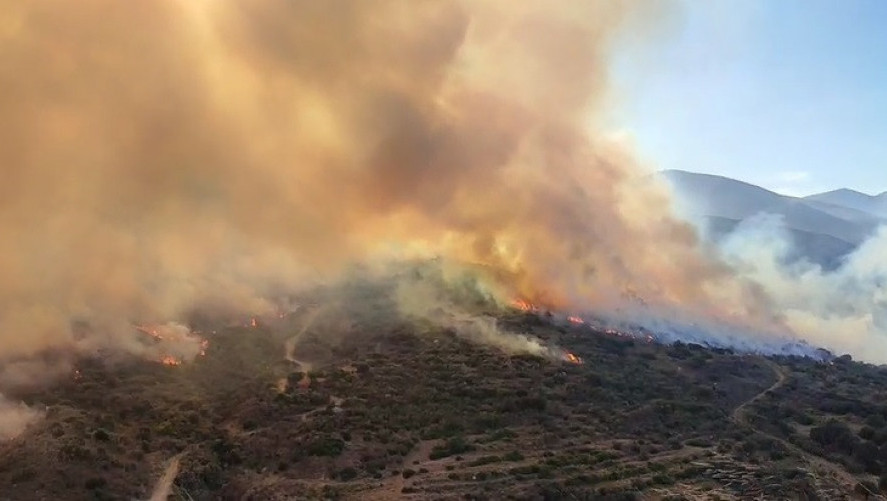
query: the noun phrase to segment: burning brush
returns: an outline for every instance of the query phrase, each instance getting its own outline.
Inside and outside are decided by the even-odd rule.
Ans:
[[[563,360],[570,363],[578,365],[582,365],[584,363],[582,359],[576,355],[572,353],[564,351]]]
[[[157,325],[136,325],[135,329],[139,332],[148,336],[150,343],[147,348],[148,356],[162,365],[171,366],[178,366],[199,356],[204,356],[209,346],[209,341],[182,324],[172,323]]]

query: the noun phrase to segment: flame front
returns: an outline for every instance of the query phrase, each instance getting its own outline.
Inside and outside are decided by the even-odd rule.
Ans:
[[[182,365],[185,361],[189,361],[194,356],[205,356],[209,347],[209,340],[201,336],[199,332],[190,330],[187,326],[175,324],[160,324],[156,325],[138,324],[133,327],[138,331],[150,337],[152,341],[149,350],[154,353],[146,354],[146,358],[168,366]]]
[[[140,325],[136,325],[135,328],[139,331],[152,337],[157,340],[163,340],[164,338],[158,331],[157,327],[152,327]]]
[[[535,311],[537,310],[536,306],[529,302],[525,300],[521,299],[515,299],[510,302],[511,306],[522,311],[526,312]]]
[[[584,363],[582,359],[576,355],[572,353],[568,352],[565,352],[563,357],[564,361],[574,364],[578,365],[582,365]]]
[[[181,360],[175,357],[169,355],[165,355],[160,358],[160,363],[167,366],[177,366],[182,364]]]

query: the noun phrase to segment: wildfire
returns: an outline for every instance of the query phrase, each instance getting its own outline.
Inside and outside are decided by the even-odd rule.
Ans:
[[[644,332],[636,332],[614,328],[606,328],[601,331],[607,335],[641,340],[647,343],[655,343],[656,339],[651,335]],[[528,301],[519,298],[515,298],[509,302],[510,306],[524,312],[541,312],[540,308]],[[564,352],[561,356],[563,361],[575,364],[584,364],[581,358],[569,352]],[[574,325],[594,325],[594,323],[590,324],[580,316],[571,314],[566,316],[567,321]]]
[[[182,348],[188,348],[185,352],[193,350],[196,344],[198,356],[205,356],[209,347],[209,340],[202,337],[198,331],[192,331],[186,326],[175,324],[166,324],[162,325],[134,325],[135,330],[151,337],[154,342],[154,348],[159,354],[152,358],[157,362],[167,366],[175,366],[182,365],[185,360],[169,353],[183,353]]]
[[[578,365],[582,365],[583,363],[582,359],[576,355],[572,353],[568,352],[565,352],[563,357],[564,361],[574,364]]]
[[[136,325],[135,328],[139,331],[152,337],[158,340],[162,340],[165,338],[158,332],[157,328],[149,327],[148,326]]]
[[[257,327],[257,320],[254,316],[250,321],[250,327],[254,328]]]
[[[182,361],[172,356],[166,355],[161,357],[160,363],[167,366],[177,366],[182,364]]]
[[[513,307],[520,310],[525,312],[534,311],[537,309],[533,304],[521,299],[513,299],[510,303]]]

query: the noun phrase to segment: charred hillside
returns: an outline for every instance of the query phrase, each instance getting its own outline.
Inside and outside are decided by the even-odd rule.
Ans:
[[[172,474],[171,499],[496,499],[687,499],[705,495],[729,499],[755,496],[824,499],[877,491],[887,428],[887,393],[882,392],[887,375],[879,369],[841,359],[832,364],[797,358],[770,359],[688,344],[661,345],[598,330],[586,325],[558,324],[544,313],[497,311],[495,321],[504,330],[523,333],[577,355],[583,363],[532,354],[512,354],[469,341],[455,330],[385,315],[385,294],[360,294],[369,308],[330,308],[335,314],[311,316],[311,308],[269,322],[245,320],[241,325],[195,325],[208,339],[208,350],[190,364],[170,365],[138,359],[81,358],[69,376],[56,384],[9,394],[46,414],[17,438],[0,444],[0,478],[4,499],[149,499],[165,471]]]

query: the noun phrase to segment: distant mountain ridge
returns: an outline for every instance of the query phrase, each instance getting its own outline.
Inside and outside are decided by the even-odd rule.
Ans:
[[[813,195],[804,198],[804,200],[825,203],[848,208],[882,217],[887,217],[887,191],[878,195],[870,195],[846,188]]]
[[[749,183],[721,176],[676,170],[669,170],[659,173],[671,186],[676,195],[678,211],[694,219],[704,221],[709,239],[718,241],[730,234],[742,221],[763,214],[772,214],[780,217],[795,243],[797,258],[803,257],[828,269],[833,269],[840,265],[842,259],[874,233],[879,226],[887,221],[887,193],[872,196],[850,190],[838,190],[802,198],[782,195]]]

